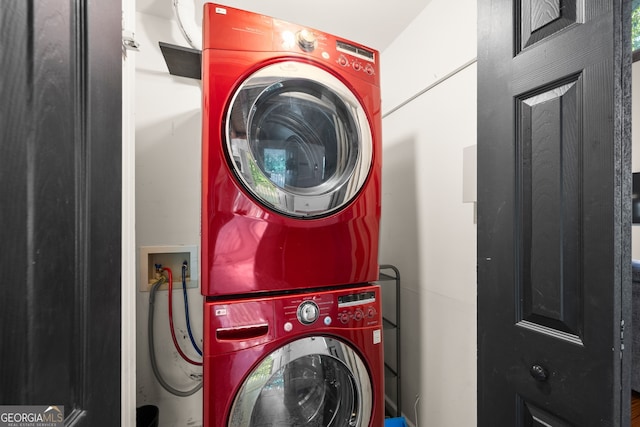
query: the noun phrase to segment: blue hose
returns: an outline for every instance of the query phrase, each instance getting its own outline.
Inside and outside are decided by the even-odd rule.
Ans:
[[[182,266],[182,276],[183,292],[185,309],[186,323],[188,334],[192,344],[196,352],[202,357],[202,351],[197,345],[193,336],[190,325],[189,315],[188,302],[186,282],[186,275],[187,265],[185,261]]]

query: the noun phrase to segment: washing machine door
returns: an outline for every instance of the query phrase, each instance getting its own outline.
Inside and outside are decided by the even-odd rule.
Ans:
[[[228,427],[293,426],[330,427],[369,427],[372,410],[372,387],[368,372],[360,356],[348,345],[333,338],[317,336],[300,339],[280,348],[267,356],[247,377],[235,398],[228,422]]]
[[[240,182],[257,201],[279,213],[300,218],[311,218],[331,214],[346,206],[358,193],[366,181],[372,162],[372,135],[369,123],[362,106],[354,94],[344,83],[328,72],[311,64],[292,61],[286,61],[266,66],[249,76],[236,90],[227,109],[225,129],[227,157]]]

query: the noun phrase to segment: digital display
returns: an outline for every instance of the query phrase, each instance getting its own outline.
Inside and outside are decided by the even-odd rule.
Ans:
[[[362,58],[371,62],[375,62],[375,56],[374,52],[358,47],[342,41],[337,41],[337,50]]]
[[[371,291],[367,291],[369,292],[365,292],[340,296],[338,298],[338,306],[340,307],[357,305],[374,302],[375,300],[375,292]]]

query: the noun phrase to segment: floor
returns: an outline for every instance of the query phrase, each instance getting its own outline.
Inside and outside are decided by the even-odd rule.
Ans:
[[[631,413],[631,427],[640,427],[640,393],[632,392]]]

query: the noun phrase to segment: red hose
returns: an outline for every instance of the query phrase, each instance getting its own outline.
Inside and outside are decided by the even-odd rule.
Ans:
[[[164,267],[163,270],[167,271],[168,277],[168,302],[169,322],[171,334],[172,339],[175,347],[182,358],[189,363],[198,366],[202,366],[202,362],[198,362],[191,359],[183,352],[176,338],[174,328],[173,321],[172,304],[173,306],[172,297],[173,287],[172,285],[173,281],[173,277],[172,272],[170,268]]]

